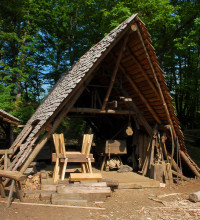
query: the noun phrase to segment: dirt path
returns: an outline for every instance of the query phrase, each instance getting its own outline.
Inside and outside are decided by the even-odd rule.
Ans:
[[[160,188],[133,189],[131,190],[120,190],[113,192],[112,196],[105,201],[107,202],[96,204],[92,204],[92,206],[105,208],[105,210],[92,210],[88,209],[66,208],[45,207],[37,206],[31,206],[16,204],[12,204],[10,208],[6,208],[6,203],[0,203],[0,219],[5,220],[24,220],[22,219],[31,220],[35,219],[50,220],[57,219],[61,220],[80,219],[98,219],[96,220],[104,219],[119,220],[132,219],[141,220],[174,219],[200,219],[200,203],[193,203],[187,200],[191,192],[200,191],[200,180],[194,180],[189,183],[183,183],[178,185],[174,185],[170,187]],[[1,198],[0,201],[7,201]]]

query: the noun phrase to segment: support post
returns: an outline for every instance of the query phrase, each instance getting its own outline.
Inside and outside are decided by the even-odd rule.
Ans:
[[[101,110],[104,111],[110,95],[112,89],[114,84],[117,73],[118,72],[119,66],[123,53],[125,50],[126,45],[129,37],[129,35],[128,33],[124,40],[122,47],[118,56],[117,60],[113,73],[110,83],[108,90],[103,103]]]

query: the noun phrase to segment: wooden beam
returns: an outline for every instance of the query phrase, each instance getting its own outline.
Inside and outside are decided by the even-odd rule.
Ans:
[[[195,175],[199,178],[200,178],[200,174],[195,167],[196,166],[193,166],[191,162],[184,152],[181,150],[180,149],[180,154],[183,159],[190,168]]]
[[[125,38],[119,54],[117,59],[116,63],[111,79],[109,87],[107,91],[107,93],[104,100],[101,110],[104,111],[110,95],[114,84],[115,80],[119,67],[120,62],[124,51],[125,51],[125,49],[129,36],[129,34],[127,34]]]
[[[168,122],[171,125],[173,134],[174,136],[174,140],[176,140],[176,134],[173,123],[171,119],[167,105],[161,88],[156,74],[155,70],[151,61],[151,59],[149,55],[146,47],[142,36],[140,31],[138,27],[137,29],[137,33],[141,42],[147,58],[151,68],[154,78],[155,82],[159,92],[164,108],[167,116]]]
[[[161,124],[161,122],[153,108],[152,108],[144,96],[140,91],[129,75],[128,76],[121,65],[120,68],[127,79],[133,88],[138,94],[143,102],[151,113],[154,118],[158,124]]]
[[[4,170],[0,170],[0,177],[3,177],[13,179],[17,181],[24,181],[22,180],[26,179],[26,175],[24,175],[17,171],[10,171]]]
[[[134,111],[122,110],[115,110],[109,109],[111,110],[106,110],[102,111],[101,109],[87,108],[71,108],[69,112],[78,113],[86,113],[101,114],[109,114],[124,115],[135,115],[135,112]]]
[[[101,181],[102,179],[102,174],[100,173],[70,173],[70,179],[71,181],[75,181],[90,180],[97,180]]]
[[[0,151],[0,155],[2,155],[6,153],[9,154],[13,154],[14,153],[13,149],[3,149],[1,150]]]

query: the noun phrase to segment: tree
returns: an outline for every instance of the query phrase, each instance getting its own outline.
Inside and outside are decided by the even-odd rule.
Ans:
[[[0,107],[18,116],[20,109],[28,108],[31,116],[33,111],[44,97],[46,88],[51,87],[57,82],[63,72],[67,71],[89,48],[100,40],[111,30],[132,14],[137,13],[146,24],[152,39],[161,64],[164,69],[167,81],[176,106],[178,116],[182,123],[187,124],[188,121],[195,121],[199,115],[199,61],[199,26],[200,20],[199,13],[200,5],[199,1],[195,0],[190,1],[186,0],[171,1],[165,0],[143,0],[139,1],[133,0],[86,0],[88,1],[74,0],[39,0],[35,1],[31,0],[2,0],[0,3],[1,8],[0,13],[0,52],[1,60],[0,73],[1,87],[3,102]],[[22,119],[26,121],[28,116],[21,115]]]

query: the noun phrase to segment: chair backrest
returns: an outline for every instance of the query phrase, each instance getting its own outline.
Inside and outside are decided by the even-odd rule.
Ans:
[[[64,139],[64,135],[62,134],[53,134],[53,139],[55,147],[56,154],[58,155],[60,153],[65,154],[65,150],[66,152],[65,148]]]
[[[82,147],[81,153],[85,153],[88,157],[90,153],[90,152],[93,139],[93,134],[84,134],[83,138]]]

